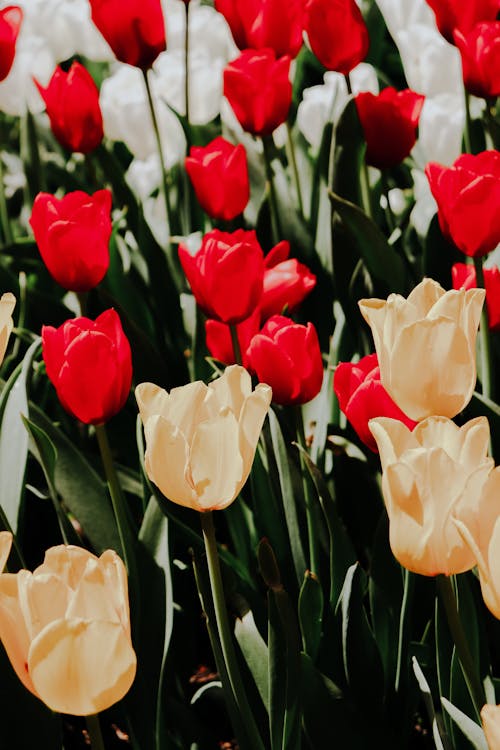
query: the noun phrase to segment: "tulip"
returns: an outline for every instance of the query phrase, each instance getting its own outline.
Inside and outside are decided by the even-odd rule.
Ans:
[[[323,65],[328,69],[347,75],[367,56],[369,47],[369,39],[368,30],[355,0],[307,0],[305,12],[305,28],[312,51]]]
[[[13,329],[12,313],[16,303],[16,299],[12,293],[8,292],[3,294],[0,299],[0,364],[3,362],[10,335]]]
[[[160,0],[90,0],[92,20],[99,30],[113,51],[118,61],[138,67],[144,70],[150,68],[160,53],[166,49],[165,24]]]
[[[431,191],[437,203],[439,224],[444,235],[453,241],[462,252],[471,257],[480,257],[492,251],[500,242],[500,216],[498,210],[500,199],[500,154],[495,151],[485,151],[475,155],[463,154],[448,168],[436,163],[428,164],[425,171],[430,185]]]
[[[360,439],[372,452],[378,452],[376,442],[369,428],[369,421],[373,418],[382,416],[400,420],[411,430],[415,427],[416,422],[408,418],[400,408],[396,405],[383,386],[380,379],[380,372],[376,353],[364,357],[356,363],[341,362],[335,369],[333,384],[340,408],[345,415]]]
[[[262,292],[264,269],[263,253],[254,231],[240,230],[230,233],[213,230],[204,236],[200,250],[193,257],[184,245],[179,245],[179,258],[196,300],[207,316],[228,324],[239,323],[251,315],[259,303]]]
[[[286,56],[276,59],[273,49],[264,49],[259,51],[246,50],[235,60],[229,63],[224,70],[224,93],[243,129],[255,135],[269,135],[287,119],[292,97],[292,86],[289,78],[290,58]]]
[[[186,170],[193,185],[197,199],[205,212],[213,218],[229,221],[239,215],[244,209],[248,202],[250,193],[248,171],[245,147],[239,143],[236,147],[220,136],[204,147],[192,147],[189,156],[185,161]]]
[[[263,320],[273,315],[282,313],[285,307],[289,313],[294,310],[312,290],[316,283],[316,278],[305,265],[300,263],[295,259],[289,259],[290,246],[288,241],[281,241],[264,258],[265,267],[262,298],[260,303]]]
[[[364,299],[359,302],[361,313],[371,327],[379,363],[382,384],[399,407],[412,419],[418,421],[435,414],[452,417],[459,413],[471,399],[476,380],[475,343],[485,292],[481,289],[445,291],[438,283],[430,279],[424,279],[405,299],[398,294],[391,294],[386,301],[379,299]]]
[[[292,58],[296,57],[302,45],[303,11],[303,0],[257,0],[253,2],[240,2],[240,0],[215,0],[215,9],[223,14],[230,27],[235,42],[241,50],[249,48],[256,49],[269,48],[273,49],[277,57],[288,55]]]
[[[477,511],[481,492],[493,467],[493,460],[487,456],[489,440],[489,426],[486,417],[475,418],[459,428],[450,420],[441,416],[432,416],[419,423],[412,431],[401,421],[383,417],[370,420],[370,428],[378,446],[383,471],[382,488],[390,524],[389,532],[391,549],[400,564],[409,570],[422,575],[433,576],[440,574],[451,575],[467,571],[475,565],[474,555],[459,533],[454,518],[467,519]]]
[[[33,573],[23,569],[16,574],[0,574],[0,636],[12,666],[24,686],[54,711],[76,715],[90,715],[105,710],[118,701],[127,693],[135,677],[136,657],[131,641],[127,578],[123,562],[114,551],[107,550],[98,558],[86,550],[76,546],[60,545],[46,550],[44,562]]]
[[[213,319],[205,320],[206,345],[212,357],[227,365],[231,365],[236,363],[236,358],[230,327],[226,324]],[[248,358],[246,353],[249,345],[254,335],[258,333],[260,325],[261,312],[258,306],[253,313],[247,318],[241,322],[235,325],[238,341],[242,359],[241,363],[244,367],[248,367]]]
[[[484,268],[483,270],[486,294],[486,301],[488,316],[489,327],[493,330],[500,330],[500,269],[496,266],[491,268]],[[471,289],[477,287],[475,269],[473,265],[468,265],[460,263],[455,263],[452,267],[452,281],[454,289]]]
[[[131,352],[129,343],[123,331],[118,314],[111,308],[97,317],[95,321],[82,317],[68,320],[58,328],[42,326],[42,353],[48,376],[55,388],[62,405],[68,412],[86,424],[103,424],[123,408],[130,391],[132,376]]]
[[[93,150],[101,143],[103,136],[103,127],[102,116],[99,104],[99,92],[90,74],[79,62],[74,61],[67,73],[61,67],[57,67],[47,87],[43,88],[36,80],[37,87],[45,103],[52,131],[61,145],[69,150],[84,153],[88,153]]]
[[[355,98],[355,103],[367,145],[366,156],[367,164],[383,169],[395,166],[408,156],[416,141],[417,136],[416,131],[425,97],[415,93],[409,89],[398,91],[391,87],[387,87],[378,96],[368,92],[358,93]]]
[[[468,92],[478,97],[489,98],[495,98],[500,95],[500,22],[492,22],[488,23],[479,23],[465,35],[456,30],[454,34],[455,43],[461,53],[464,85]]]
[[[306,403],[315,397],[320,391],[323,377],[323,362],[316,330],[312,323],[305,325],[297,324],[285,316],[273,315],[265,324],[259,333],[254,336],[247,351],[249,368],[254,371],[260,381],[269,383],[273,392],[273,401],[278,404],[288,405]]]
[[[273,395],[269,386],[260,383],[253,392],[249,373],[242,367],[235,365],[226,369],[222,376],[213,381],[207,387],[201,380],[173,389],[169,393],[152,383],[143,383],[136,387],[136,396],[145,433],[146,443],[145,463],[146,473],[168,499],[178,504],[200,511],[208,511],[225,508],[235,500],[250,472],[260,432]]]
[[[56,281],[66,289],[78,292],[88,291],[97,285],[107,272],[109,265],[109,242],[112,230],[111,215],[112,196],[108,189],[98,190],[93,196],[81,191],[75,191],[60,199],[47,193],[39,193],[35,198],[30,221],[41,256],[49,272]]]
[[[481,718],[485,735],[489,750],[498,750],[500,747],[500,705],[491,705],[485,704],[481,711]]]
[[[0,531],[0,574],[2,573],[6,565],[9,556],[12,543],[12,533],[8,531]]]
[[[23,17],[23,12],[21,8],[17,6],[8,6],[0,10],[0,81],[4,80],[10,72],[14,61],[16,48],[16,43]]]
[[[463,34],[467,34],[478,23],[484,21],[495,21],[500,10],[500,0],[467,0],[467,2],[456,2],[456,0],[426,0],[428,4],[434,12],[437,26],[441,34],[445,37],[447,41],[453,44],[454,40],[453,32],[456,30]]]

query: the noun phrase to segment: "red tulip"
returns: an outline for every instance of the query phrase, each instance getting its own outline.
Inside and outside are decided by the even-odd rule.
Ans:
[[[427,3],[434,12],[436,19],[436,23],[440,32],[450,43],[454,44],[453,31],[456,29],[463,34],[467,34],[478,23],[482,21],[495,21],[500,8],[500,0],[462,0],[457,2],[457,0],[427,0]]]
[[[302,45],[302,33],[304,18],[303,0],[244,0],[215,0],[215,8],[224,15],[229,25],[236,44],[242,50],[250,48],[255,49],[272,48],[277,57],[288,55],[293,58],[297,55]]]
[[[305,265],[294,259],[289,259],[290,246],[288,241],[281,241],[265,256],[265,267],[262,298],[260,303],[263,320],[273,315],[282,313],[285,308],[290,312],[294,310],[312,290],[316,283],[316,278]]]
[[[62,146],[71,151],[87,153],[93,150],[101,143],[103,136],[103,125],[102,116],[99,104],[99,92],[90,74],[79,62],[75,61],[67,73],[60,67],[56,68],[47,88],[43,88],[39,83],[35,81],[39,91],[45,103],[53,133]]]
[[[190,154],[185,161],[186,170],[193,185],[199,203],[210,217],[227,221],[233,219],[243,211],[248,202],[250,192],[246,152],[242,143],[235,146],[220,136],[204,147],[191,147]]]
[[[14,62],[16,43],[23,17],[23,12],[21,8],[17,6],[8,6],[0,10],[0,82],[6,78],[10,71]]]
[[[204,236],[200,250],[193,256],[184,245],[179,245],[179,257],[183,268],[197,302],[207,316],[228,324],[240,323],[251,315],[259,303],[262,292],[264,269],[263,252],[254,231],[238,230],[232,233],[223,232],[215,229]]]
[[[48,376],[55,388],[62,405],[68,412],[86,424],[102,424],[120,411],[126,402],[130,390],[132,378],[132,366],[130,345],[123,331],[119,316],[112,308],[100,314],[95,321],[82,317],[69,320],[58,328],[42,326],[42,353]]]
[[[500,153],[493,151],[486,151],[476,155],[462,154],[450,168],[436,163],[429,163],[425,170],[432,193],[438,205],[438,218],[442,232],[465,254],[472,257],[479,257],[492,251],[500,242],[500,214],[498,208],[500,204]]]
[[[489,327],[493,330],[500,330],[500,270],[497,266],[487,269],[483,269],[486,294],[486,304],[488,313]],[[463,288],[467,290],[477,287],[475,267],[471,264],[455,263],[452,267],[452,281],[454,290]]]
[[[308,0],[306,6],[305,27],[311,48],[318,59],[327,69],[347,75],[351,70],[364,60],[368,53],[369,45],[369,39],[368,30],[355,0]]]
[[[454,34],[455,42],[461,54],[464,85],[468,92],[478,97],[489,98],[500,96],[500,22],[484,22],[476,25],[465,35],[456,30]]]
[[[425,98],[409,89],[398,91],[391,87],[387,87],[378,96],[368,92],[363,92],[356,95],[355,100],[357,110],[367,145],[366,156],[366,162],[370,165],[383,169],[395,166],[408,156],[416,141],[417,135],[416,130]]]
[[[216,320],[210,319],[205,321],[206,345],[212,357],[227,365],[231,365],[236,363],[236,359],[230,330],[229,326]],[[248,369],[248,364],[247,349],[254,335],[258,333],[260,324],[260,309],[257,307],[250,317],[237,324],[236,329],[242,360],[242,365]]]
[[[292,96],[292,87],[289,78],[290,59],[287,55],[276,60],[272,49],[264,49],[259,51],[245,50],[238,58],[227,65],[224,71],[224,93],[243,129],[255,135],[269,135],[287,118]]]
[[[90,0],[92,20],[108,43],[118,60],[140,68],[144,70],[150,68],[160,53],[166,49],[165,24],[160,0]]]
[[[376,417],[388,417],[400,420],[411,430],[417,423],[406,416],[389,395],[381,383],[377,354],[372,354],[364,357],[356,363],[339,363],[335,370],[333,384],[340,408],[356,432],[361,441],[374,452],[378,452],[377,444],[368,426],[369,420]]]
[[[316,330],[313,324],[300,325],[283,316],[273,315],[266,323],[259,333],[254,336],[247,350],[249,368],[255,372],[259,380],[271,386],[275,403],[286,405],[307,403],[320,392],[323,376],[323,363]]]
[[[97,285],[103,278],[109,268],[109,242],[112,230],[111,215],[112,196],[109,190],[104,189],[90,195],[82,191],[73,192],[60,199],[48,193],[38,193],[34,202],[30,221],[41,256],[49,272],[56,281],[66,289],[78,292],[88,291]]]

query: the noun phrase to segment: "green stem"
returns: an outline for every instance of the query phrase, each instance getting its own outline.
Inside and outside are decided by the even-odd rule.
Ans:
[[[411,614],[415,584],[415,577],[413,573],[406,569],[404,571],[404,589],[400,615],[396,674],[395,683],[395,689],[396,693],[400,692],[405,684],[407,678],[408,648],[411,619]]]
[[[235,363],[242,366],[242,354],[237,332],[237,324],[230,324],[229,326],[231,337],[234,355]]]
[[[360,174],[360,186],[362,206],[367,216],[373,220],[373,214],[369,181],[368,167],[365,158],[363,158],[361,163]]]
[[[221,647],[231,687],[241,718],[247,734],[250,747],[254,750],[264,750],[264,746],[251,711],[244,689],[233,641],[233,637],[226,608],[222,579],[217,549],[212,511],[200,513],[206,553],[214,608],[219,635]]]
[[[491,400],[494,396],[493,391],[494,377],[488,314],[486,299],[481,312],[480,329],[479,328],[480,341],[481,369],[482,394]],[[483,259],[480,257],[474,257],[474,264],[476,275],[476,287],[485,289],[483,266]]]
[[[345,75],[345,79],[347,88],[348,95],[351,96],[353,92],[352,93],[352,88],[351,84],[350,77],[349,73]]]
[[[472,123],[470,111],[470,96],[467,90],[464,89],[465,116],[464,139],[464,145],[466,153],[472,153],[471,130],[471,123]]]
[[[101,730],[99,718],[98,714],[86,715],[86,724],[92,750],[105,750],[105,747]]]
[[[272,136],[263,136],[262,139],[264,153],[264,157],[266,177],[266,190],[269,203],[271,222],[273,244],[278,244],[281,234],[279,221],[279,217],[276,193],[274,183],[272,168]]]
[[[189,102],[189,15],[190,1],[185,4],[185,20],[186,24],[185,29],[185,40],[184,51],[185,55],[184,59],[185,63],[185,78],[184,82],[185,86],[184,92],[185,96],[185,112],[186,122],[189,130],[190,119]]]
[[[13,245],[13,235],[9,217],[5,191],[3,162],[0,152],[0,218],[2,225],[2,229],[6,245]]]
[[[304,496],[305,500],[309,553],[309,568],[310,572],[319,577],[320,569],[320,555],[319,544],[316,531],[319,526],[319,521],[317,515],[317,508],[308,478],[309,473],[307,467],[302,451],[300,451],[300,457]],[[295,410],[297,441],[304,451],[307,451],[301,406],[297,406]]]
[[[383,170],[381,173],[381,178],[382,190],[386,200],[385,215],[386,220],[389,232],[389,235],[392,235],[396,227],[396,222],[390,205],[389,194],[389,186],[386,173]]]
[[[296,157],[295,150],[295,146],[293,141],[292,130],[289,122],[287,119],[286,126],[289,157],[296,191],[298,208],[302,219],[304,216],[304,210],[301,189],[300,181]]]

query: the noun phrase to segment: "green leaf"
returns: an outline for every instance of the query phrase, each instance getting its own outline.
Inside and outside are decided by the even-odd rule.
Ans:
[[[415,656],[412,659],[413,668],[427,711],[432,728],[433,739],[435,744],[436,750],[452,750],[451,745],[440,715],[435,712],[431,690],[426,678]]]
[[[237,618],[235,624],[235,636],[248,666],[253,677],[261,698],[267,710],[269,711],[269,680],[268,649],[266,644],[256,626],[252,611],[250,610],[240,618]]]
[[[476,750],[488,750],[488,745],[482,728],[474,721],[444,697],[441,697],[441,702],[444,708]]]
[[[303,648],[306,654],[315,662],[320,644],[322,632],[323,610],[323,593],[322,588],[318,579],[312,572],[306,571],[299,596],[298,609],[300,628],[302,636]]]

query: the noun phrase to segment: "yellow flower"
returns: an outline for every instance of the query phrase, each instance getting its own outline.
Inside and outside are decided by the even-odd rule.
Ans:
[[[500,705],[493,705],[485,704],[481,711],[481,718],[489,750],[500,750]]]
[[[411,418],[418,421],[437,414],[451,418],[460,412],[471,399],[476,380],[475,343],[485,293],[483,289],[457,290],[445,291],[437,282],[425,278],[411,293],[407,299],[397,294],[391,294],[386,301],[378,299],[364,299],[359,302],[361,313],[371,327],[380,368],[381,382],[398,406]]]
[[[207,511],[224,508],[234,501],[246,480],[250,471],[261,429],[272,398],[271,387],[260,383],[253,392],[249,373],[242,367],[235,365],[226,369],[223,375],[206,386],[201,380],[173,389],[169,393],[152,383],[142,383],[136,389],[136,396],[145,432],[146,442],[145,465],[148,476],[170,501],[201,511]]]
[[[9,338],[13,328],[12,312],[13,312],[16,302],[16,298],[12,293],[8,292],[3,294],[0,299],[0,365],[3,360],[8,343]]]
[[[430,417],[418,424],[412,433],[401,421],[383,417],[370,420],[369,427],[377,443],[383,468],[382,489],[390,523],[390,543],[394,555],[404,567],[419,574],[433,576],[440,574],[450,575],[471,569],[475,564],[474,555],[459,533],[453,517],[468,522],[475,514],[483,487],[493,466],[493,460],[487,456],[489,437],[489,424],[485,417],[476,418],[459,427],[446,417]]]
[[[108,550],[98,558],[80,547],[60,545],[47,550],[43,564],[33,572],[22,570],[15,574],[0,574],[0,637],[13,667],[23,684],[54,711],[78,715],[94,714],[107,708],[122,698],[128,691],[135,677],[136,659],[131,640],[126,571],[123,563],[114,551]]]

